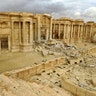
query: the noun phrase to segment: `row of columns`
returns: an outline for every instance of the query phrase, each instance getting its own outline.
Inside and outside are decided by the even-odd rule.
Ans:
[[[63,30],[63,39],[68,41],[69,42],[74,42],[75,40],[75,39],[76,37],[79,42],[80,40],[81,42],[83,38],[82,38],[84,30],[83,31],[83,26],[85,25],[80,25],[70,24],[72,25],[66,24],[53,24],[53,33],[55,33],[55,32],[57,29],[56,30],[56,25],[58,25],[58,30],[59,39],[61,39],[60,36],[60,26],[63,25],[64,25]],[[78,36],[77,34],[77,38],[76,35],[76,32],[77,32]],[[77,27],[77,31],[76,31],[76,27]],[[54,39],[55,39],[54,35],[53,38]]]
[[[17,45],[27,46],[31,46],[33,41],[33,24],[32,20],[28,21],[28,20],[23,19],[19,21],[16,21],[12,20],[11,23],[11,33],[12,37],[11,35],[12,41],[11,40],[12,48],[13,49],[18,48],[16,46],[20,47]],[[41,30],[42,32],[41,27],[40,17],[38,15],[37,21],[36,25],[37,23],[37,29],[36,33],[38,38],[38,41],[41,41]],[[49,28],[46,28],[45,32],[46,30],[46,40],[52,39],[52,20],[50,17],[50,21]],[[19,28],[17,28],[19,32],[18,32],[15,34],[14,23],[17,22],[18,22],[19,26]],[[17,33],[18,35],[18,43],[15,42],[15,36]],[[28,26],[29,29],[26,29],[26,26]],[[26,24],[26,23],[30,23],[27,25]]]
[[[24,21],[24,20],[21,22],[18,21],[19,24],[19,35],[18,33],[19,40],[19,44],[26,44],[24,45],[28,44],[27,39],[26,41],[28,33],[27,32],[25,28],[26,24],[25,26],[26,22],[29,22],[29,27],[30,25],[29,29],[30,27],[29,32],[29,37],[30,35],[29,40],[30,38],[29,43],[30,44],[32,44],[33,38],[33,31],[32,22],[30,21],[31,22],[27,21]],[[12,21],[12,45],[15,45],[15,41],[14,36],[15,38],[14,29],[14,23],[15,21]],[[16,21],[16,22],[17,22],[17,21]]]

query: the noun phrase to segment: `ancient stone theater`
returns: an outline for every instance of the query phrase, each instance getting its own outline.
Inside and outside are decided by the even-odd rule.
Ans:
[[[54,19],[51,15],[47,14],[35,14],[23,12],[0,12],[0,96],[55,96],[96,96],[96,24],[94,21],[90,21],[86,22],[84,20],[80,19],[73,19],[66,17],[62,17],[58,19]]]
[[[75,20],[68,18],[63,18],[63,17],[59,19],[54,19],[48,14],[35,14],[23,12],[0,12],[0,51],[5,50],[5,49],[11,51],[31,51],[34,41],[44,41],[54,39],[60,39],[64,40],[65,43],[80,42],[90,42],[94,41],[92,39],[95,34],[96,30],[96,24],[92,21],[91,21],[84,23],[84,21],[80,19],[76,20]]]

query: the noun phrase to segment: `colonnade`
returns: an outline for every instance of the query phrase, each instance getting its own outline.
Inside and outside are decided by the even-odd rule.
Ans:
[[[55,39],[62,39],[67,43],[78,42],[89,41],[90,42],[91,41],[92,31],[93,30],[92,25],[90,25],[86,24],[86,25],[83,23],[77,23],[79,24],[71,23],[67,24],[69,23],[58,23],[59,21],[56,22],[53,22],[52,33],[53,34],[52,38]],[[60,38],[60,33],[64,34],[63,35],[63,38]],[[61,30],[63,30],[61,33],[60,27],[61,29],[61,25],[63,25],[63,29]],[[56,37],[57,35],[55,34],[58,34],[58,37]]]
[[[14,29],[15,31],[14,26],[15,28],[14,23],[17,22],[19,27],[18,27],[16,31],[19,31],[17,32],[18,38],[19,43],[17,44],[29,44],[27,43],[31,44],[33,40],[33,34],[32,30],[33,26],[32,28],[32,22],[30,21],[19,21],[21,22],[17,21],[12,21],[12,31],[11,29],[12,35],[12,43],[13,45],[16,44],[15,35],[16,35]],[[27,30],[26,28],[26,23],[30,24],[27,26],[28,28]],[[28,35],[29,35],[29,36],[28,37]],[[29,40],[28,41],[28,39],[29,39]]]

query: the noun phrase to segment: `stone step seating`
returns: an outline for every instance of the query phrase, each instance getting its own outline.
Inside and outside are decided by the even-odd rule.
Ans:
[[[6,75],[1,74],[0,77],[0,96],[71,96],[69,94],[65,93],[63,89],[55,87],[52,87],[47,85],[43,85],[35,83],[31,83],[17,78],[18,79],[14,79],[10,77],[4,76]]]

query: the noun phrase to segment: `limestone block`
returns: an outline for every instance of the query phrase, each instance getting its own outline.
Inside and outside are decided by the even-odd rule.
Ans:
[[[16,74],[12,74],[11,77],[13,78],[17,78],[17,74],[15,73]]]
[[[37,68],[38,67],[34,66],[33,67],[29,69],[29,73],[31,77],[32,76],[36,75]]]
[[[53,68],[54,64],[53,65],[53,61],[49,60],[51,61],[47,61],[45,65],[45,69],[48,69]]]
[[[92,78],[92,80],[91,81],[93,86],[96,87],[96,78]]]
[[[96,92],[94,92],[87,90],[86,92],[86,96],[96,96]]]
[[[19,78],[23,79],[24,77],[24,72],[22,72],[24,71],[20,72],[17,74],[18,78]]]
[[[29,71],[28,70],[24,70],[23,72],[24,76],[24,80],[25,79],[29,77]]]
[[[73,93],[74,94],[76,94],[76,91],[77,89],[75,85],[66,80],[63,80],[62,83],[62,87],[67,90]]]
[[[77,90],[76,95],[81,96],[86,96],[86,89],[82,88],[78,86],[77,85]]]
[[[59,64],[63,64],[66,63],[65,58],[61,57],[60,59],[59,57]]]
[[[36,67],[37,73],[36,71],[37,74],[40,73],[45,70],[45,63],[40,63],[42,64],[38,64]]]
[[[59,65],[59,61],[60,60],[56,59],[54,61],[54,66],[58,66]]]

